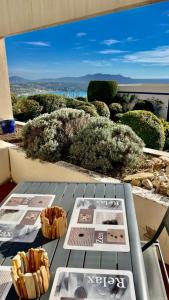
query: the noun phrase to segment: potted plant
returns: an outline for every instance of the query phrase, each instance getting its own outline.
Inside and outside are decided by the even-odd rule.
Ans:
[[[15,120],[13,119],[10,119],[6,120],[2,120],[1,123],[2,133],[5,134],[10,133],[14,133],[15,131]]]

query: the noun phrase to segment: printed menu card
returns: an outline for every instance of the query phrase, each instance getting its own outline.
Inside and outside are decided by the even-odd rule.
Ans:
[[[49,195],[43,194],[45,195],[35,194],[12,194],[3,204],[0,208],[0,241],[6,241],[25,242],[29,243],[33,242],[37,234],[40,227],[40,214],[43,208],[50,206],[54,199],[55,195]]]
[[[128,233],[127,223],[126,218],[126,213],[124,199],[102,198],[77,198],[74,207],[70,222],[65,240],[64,247],[66,249],[83,250],[106,251],[126,252],[130,251]]]
[[[128,300],[136,300],[132,273],[130,271],[108,270],[92,269],[64,268],[58,268],[56,273],[51,292],[49,300],[83,300],[88,299],[93,300],[100,299],[111,300],[115,299]]]

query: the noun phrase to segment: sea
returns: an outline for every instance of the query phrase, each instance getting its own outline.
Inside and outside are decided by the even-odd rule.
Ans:
[[[73,98],[82,97],[87,97],[87,91],[80,90],[78,91],[68,91],[56,90],[58,91],[53,91],[47,92],[51,94],[56,94],[63,95],[67,97]]]
[[[19,96],[28,96],[36,94],[56,94],[61,95],[72,98],[83,97],[87,97],[87,91],[82,90],[70,91],[57,90],[55,91],[41,90],[37,90],[39,91],[33,91],[24,93],[16,94]]]

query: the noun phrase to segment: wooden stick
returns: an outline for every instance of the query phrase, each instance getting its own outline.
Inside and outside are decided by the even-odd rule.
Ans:
[[[20,256],[22,260],[24,267],[24,273],[30,272],[29,271],[29,263],[28,258],[23,250],[22,252],[18,252],[18,253]]]
[[[33,272],[34,272],[35,268],[34,253],[34,248],[33,250],[32,248],[28,250],[29,259],[29,263],[30,271]]]
[[[21,268],[21,259],[19,254],[17,254],[12,260],[13,265],[15,265],[17,269]]]
[[[39,282],[37,273],[35,271],[33,274],[33,277],[35,285],[36,293],[37,297],[40,297],[41,293]]]
[[[36,297],[36,290],[33,274],[31,273],[28,273],[24,274],[24,276],[25,284],[29,300],[30,299],[35,299]]]
[[[40,218],[41,216],[41,222],[42,232],[44,236],[44,237],[52,239],[58,238],[64,235],[66,231],[67,227],[67,223],[66,212],[63,208],[55,206],[56,207],[51,207],[43,210],[41,213]]]
[[[41,266],[40,269],[41,274],[42,278],[42,282],[43,288],[45,292],[48,290],[49,284],[48,276],[46,270],[45,266]]]
[[[11,275],[12,279],[17,295],[22,298],[27,299],[34,299],[42,294],[48,290],[50,277],[49,268],[49,261],[48,256],[46,252],[43,248],[39,248],[35,249],[32,248],[28,250],[28,256],[23,252],[18,252],[16,256],[12,260]]]
[[[25,283],[25,276],[22,274],[19,278],[20,287],[22,292],[23,296],[24,299],[28,299],[28,295]]]
[[[42,281],[42,279],[41,274],[39,269],[36,273],[37,273],[37,277],[40,291],[41,294],[45,293],[44,292]]]
[[[19,276],[18,276],[16,271],[15,271],[14,267],[11,267],[11,273],[12,281],[14,285],[16,292],[19,297],[21,297],[21,294],[19,289],[18,280]]]

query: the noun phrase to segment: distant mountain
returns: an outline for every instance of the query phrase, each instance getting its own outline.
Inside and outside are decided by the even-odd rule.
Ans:
[[[133,80],[129,77],[126,77],[119,74],[117,75],[104,74],[98,73],[99,74],[95,74],[93,75],[89,74],[85,76],[83,76],[84,79],[88,81],[93,80],[114,80],[118,82],[123,81],[128,81]]]
[[[112,75],[110,74],[106,74],[99,73],[95,74],[88,74],[83,76],[77,77],[60,77],[62,78],[40,79],[32,80],[23,78],[18,76],[11,76],[10,79],[11,84],[17,84],[42,83],[60,83],[79,84],[83,84],[83,86],[87,86],[90,80],[114,80],[118,82],[120,84],[125,84],[148,83],[152,84],[154,83],[165,84],[169,84],[169,79],[134,79],[130,77],[123,76],[119,74]]]
[[[90,80],[114,80],[118,82],[119,83],[127,83],[133,80],[131,79],[133,78],[123,76],[121,75],[114,75],[98,73],[99,74],[88,74],[83,76],[77,77],[64,77],[53,79],[41,79],[37,81],[40,82],[62,82],[69,83],[87,83],[87,85]]]
[[[31,81],[22,77],[18,76],[11,76],[10,79],[10,83],[15,84],[22,84],[31,82]]]

